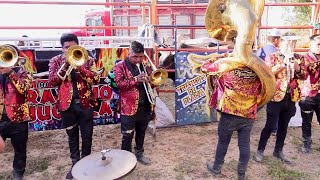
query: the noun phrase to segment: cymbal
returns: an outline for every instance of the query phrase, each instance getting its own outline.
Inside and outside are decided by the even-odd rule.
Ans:
[[[82,180],[88,179],[101,180],[116,179],[122,177],[128,173],[136,166],[137,162],[136,156],[132,153],[124,150],[112,149],[105,153],[106,160],[102,160],[102,153],[100,152],[93,153],[85,157],[76,163],[72,169],[72,174],[75,179]]]

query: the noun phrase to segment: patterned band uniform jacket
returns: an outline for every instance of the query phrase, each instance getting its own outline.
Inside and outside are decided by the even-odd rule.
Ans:
[[[83,109],[88,109],[97,106],[97,101],[94,96],[91,86],[99,83],[99,77],[94,59],[89,56],[86,62],[83,66],[78,68],[76,75],[77,83],[77,87],[79,94],[80,104]],[[64,64],[65,60],[65,54],[61,54],[63,55],[58,55],[52,58],[49,63],[49,83],[53,86],[58,86],[58,90],[57,92],[58,98],[57,100],[58,104],[58,108],[61,112],[67,110],[70,106],[72,99],[73,92],[73,88],[71,78],[71,72],[63,82],[58,76],[57,73],[60,67]]]
[[[0,119],[3,119],[2,118],[4,107],[8,117],[12,122],[16,123],[29,121],[30,120],[29,109],[27,99],[27,94],[29,89],[32,85],[32,79],[31,75],[26,72],[23,68],[15,68],[13,72],[9,75],[7,77],[7,82],[5,86],[5,93],[3,90],[3,86],[1,82],[0,85]]]
[[[286,93],[290,93],[291,97],[291,101],[296,102],[300,100],[301,98],[301,87],[302,81],[300,80],[305,80],[307,77],[307,73],[305,67],[304,57],[298,54],[294,54],[294,61],[298,63],[300,66],[300,72],[295,71],[294,76],[294,77],[289,79],[288,81],[288,77],[286,68],[285,68],[276,75],[276,83],[277,87],[276,92],[272,100],[272,101],[277,102],[279,102],[285,97]],[[279,70],[283,67],[286,67],[285,57],[284,55],[283,55],[279,52],[271,54],[269,57],[266,58],[266,62],[271,68],[272,72],[275,72]]]
[[[301,94],[305,97],[309,96],[310,97],[315,97],[320,91],[320,86],[319,82],[320,78],[320,71],[319,66],[320,68],[320,62],[314,54],[310,52],[309,52],[305,54],[304,58],[305,62],[305,66],[307,74],[309,75],[307,80],[305,82],[305,88],[302,89],[306,90]]]
[[[138,108],[139,98],[139,82],[137,82],[125,63],[125,59],[115,65],[113,69],[114,75],[114,79],[119,90],[120,108],[120,113],[123,115],[131,116],[136,114]],[[146,70],[148,74],[149,75],[150,75],[152,71],[150,67],[146,65]]]
[[[259,79],[254,71],[250,69],[245,67],[236,69],[232,71],[227,72],[223,72],[223,66],[218,62],[213,63],[209,61],[203,64],[201,68],[206,69],[207,72],[212,72],[216,75],[208,75],[208,82],[213,85],[212,88],[212,93],[209,102],[209,106],[217,110],[217,111],[245,118],[256,119],[257,107],[257,97],[260,93],[261,85]]]

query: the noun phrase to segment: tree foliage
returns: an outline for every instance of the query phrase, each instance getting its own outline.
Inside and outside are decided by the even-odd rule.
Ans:
[[[284,24],[282,25],[292,26],[296,26],[313,25],[312,19],[312,6],[285,6],[280,8],[283,12],[282,19],[284,20]],[[310,31],[306,30],[303,30],[294,29],[290,30],[287,30],[293,32],[302,37],[300,41],[299,46],[306,46],[308,43],[308,38],[310,35]],[[287,2],[297,3],[314,2],[311,0],[267,0],[266,2],[274,3],[276,2],[280,3],[283,2],[289,3]]]

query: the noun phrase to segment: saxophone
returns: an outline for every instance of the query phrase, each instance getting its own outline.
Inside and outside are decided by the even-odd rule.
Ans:
[[[258,107],[261,107],[269,102],[274,96],[276,89],[276,83],[275,76],[272,72],[270,67],[266,65],[263,61],[252,52],[252,48],[255,38],[257,27],[263,12],[265,0],[211,0],[206,11],[205,23],[207,31],[211,37],[221,41],[229,41],[236,40],[233,53],[227,57],[219,59],[209,63],[218,63],[219,67],[219,71],[210,71],[210,64],[206,63],[202,64],[201,69],[202,73],[207,74],[209,83],[213,83],[210,81],[213,76],[220,76],[222,73],[235,70],[235,69],[247,67],[256,73],[261,83],[261,90],[257,99]]]

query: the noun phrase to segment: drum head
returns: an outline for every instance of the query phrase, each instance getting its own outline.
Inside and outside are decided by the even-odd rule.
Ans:
[[[106,160],[102,160],[102,154],[99,152],[97,152],[85,157],[79,161],[75,164],[72,170],[72,174],[75,179],[82,180],[88,179],[93,180],[91,179],[98,180],[108,180],[120,178],[130,172],[136,166],[137,162],[136,156],[132,153],[124,150],[113,149],[105,154]]]

